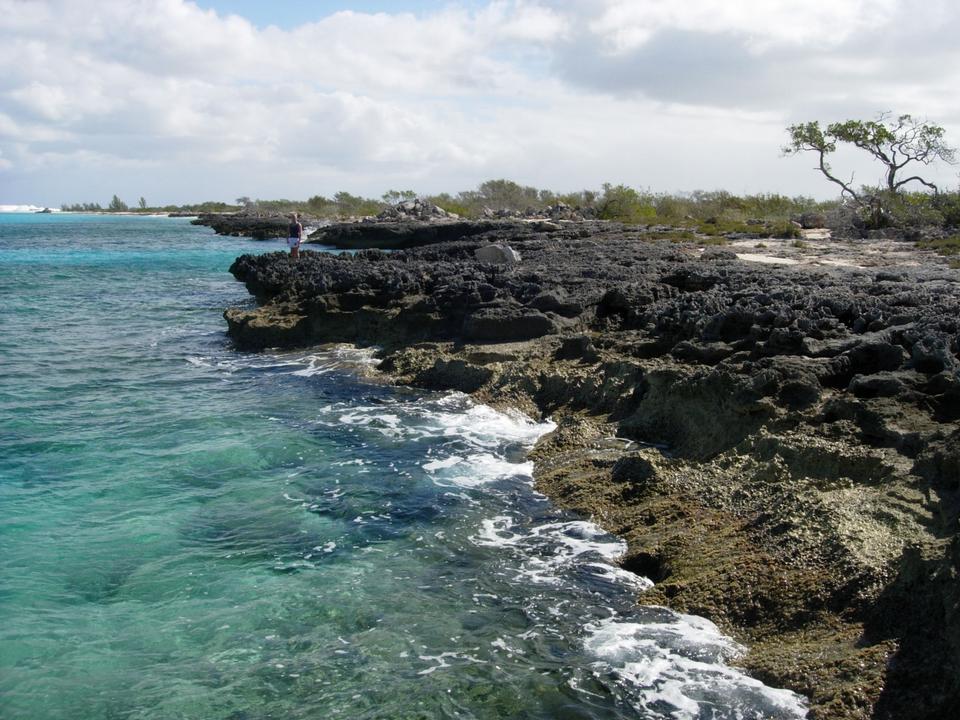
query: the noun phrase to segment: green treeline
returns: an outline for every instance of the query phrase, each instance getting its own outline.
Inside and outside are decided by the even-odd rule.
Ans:
[[[665,224],[695,226],[700,233],[717,234],[750,229],[763,222],[774,234],[790,237],[794,227],[790,222],[805,214],[843,215],[845,200],[820,201],[804,196],[791,197],[778,194],[735,195],[724,191],[697,191],[679,194],[656,193],[623,185],[604,184],[601,189],[561,193],[519,184],[504,178],[484,182],[475,189],[452,194],[423,195],[411,190],[389,190],[378,198],[369,198],[341,191],[330,196],[314,195],[306,200],[237,198],[234,203],[211,201],[185,205],[149,206],[142,196],[136,208],[131,208],[115,194],[106,208],[96,203],[81,203],[62,206],[65,211],[122,211],[146,213],[168,212],[189,213],[242,212],[266,216],[297,211],[308,217],[334,220],[376,215],[395,203],[419,198],[465,218],[472,219],[492,214],[538,212],[561,203],[595,218],[638,224]],[[901,192],[884,203],[883,213],[870,216],[864,222],[871,227],[910,226],[960,227],[960,192]]]
[[[700,191],[676,195],[639,190],[623,185],[604,184],[602,189],[562,193],[522,185],[506,179],[484,181],[477,189],[451,194],[424,195],[411,190],[389,190],[379,198],[369,198],[341,191],[330,196],[316,195],[305,200],[237,198],[234,204],[207,200],[198,204],[150,206],[142,196],[137,207],[132,208],[115,194],[106,207],[90,202],[62,205],[63,211],[84,212],[244,212],[271,214],[297,211],[314,217],[337,218],[376,215],[388,207],[407,200],[421,199],[466,218],[479,218],[486,210],[514,212],[540,211],[561,203],[571,207],[590,211],[599,218],[629,222],[651,222],[683,219],[703,221],[713,218],[745,221],[753,217],[768,219],[786,219],[798,213],[823,210],[833,205],[804,197],[790,197],[774,194],[736,196],[724,191]]]

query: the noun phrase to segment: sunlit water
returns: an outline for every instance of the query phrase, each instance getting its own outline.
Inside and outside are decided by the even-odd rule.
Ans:
[[[189,718],[247,720],[268,718],[795,718],[805,713],[799,697],[765,687],[728,666],[739,649],[704,620],[634,604],[645,582],[614,566],[623,544],[582,519],[563,513],[533,491],[524,452],[551,426],[497,413],[462,396],[405,391],[366,381],[350,367],[370,360],[354,350],[243,354],[230,349],[221,315],[226,306],[251,303],[244,288],[226,272],[237,253],[278,250],[281,244],[218,237],[181,219],[0,214],[0,646],[0,718]]]

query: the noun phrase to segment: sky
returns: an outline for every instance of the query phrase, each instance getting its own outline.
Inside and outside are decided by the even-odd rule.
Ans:
[[[815,157],[782,157],[787,126],[799,122],[874,118],[879,112],[909,113],[944,126],[948,143],[960,144],[960,6],[952,0],[413,0],[352,2],[289,0],[0,0],[0,204],[108,203],[114,194],[132,205],[142,196],[151,206],[248,197],[301,199],[343,191],[376,197],[393,188],[431,194],[472,189],[485,180],[499,178],[558,191],[596,189],[607,182],[667,193],[701,190],[835,197],[835,189],[815,169]],[[877,183],[881,170],[855,153],[836,153],[834,171],[858,184]],[[959,185],[957,165],[923,169],[943,187]]]

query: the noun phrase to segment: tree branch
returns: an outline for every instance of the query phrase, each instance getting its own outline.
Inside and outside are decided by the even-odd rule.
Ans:
[[[909,182],[916,181],[933,190],[935,194],[939,194],[939,190],[936,184],[925,180],[916,175],[902,180],[901,180],[892,185],[891,189],[895,191]]]

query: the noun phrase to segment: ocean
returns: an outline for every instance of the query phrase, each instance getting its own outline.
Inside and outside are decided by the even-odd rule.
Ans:
[[[647,583],[615,565],[625,545],[583,518],[562,511],[534,491],[525,452],[553,425],[479,406],[465,396],[394,388],[364,372],[376,362],[369,352],[343,347],[251,354],[234,351],[225,333],[224,308],[253,302],[226,270],[237,254],[283,250],[283,242],[224,238],[179,218],[76,215],[0,214],[0,716],[7,720],[85,719],[436,718],[797,718],[806,715],[803,699],[748,678],[734,667],[741,648],[705,620],[635,603]]]

